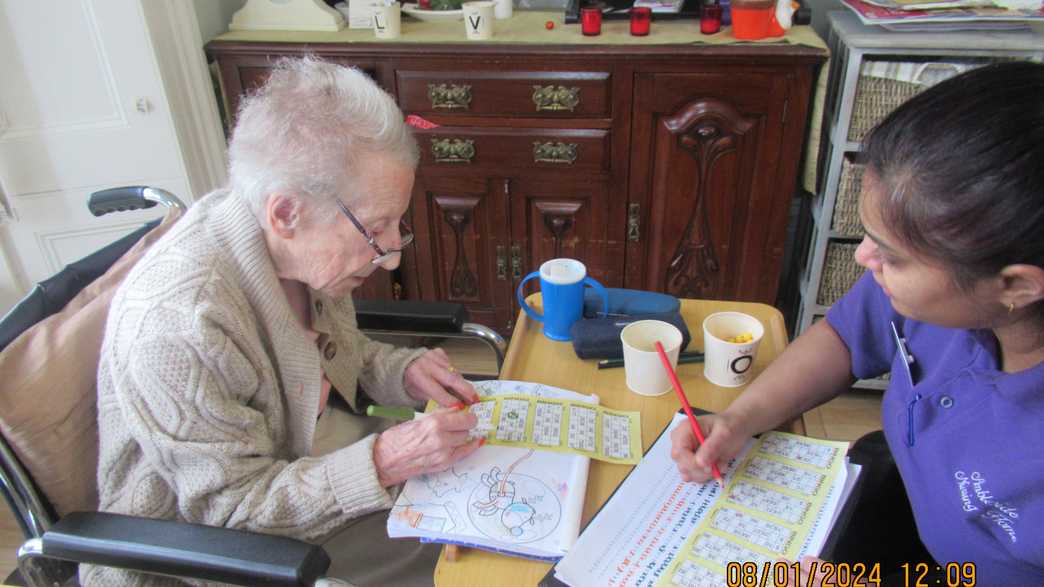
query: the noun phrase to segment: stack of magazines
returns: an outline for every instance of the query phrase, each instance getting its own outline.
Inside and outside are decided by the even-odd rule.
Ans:
[[[843,4],[857,15],[864,25],[881,25],[891,30],[910,31],[935,31],[1027,28],[1032,22],[1044,22],[1044,2],[1040,0],[842,0]]]

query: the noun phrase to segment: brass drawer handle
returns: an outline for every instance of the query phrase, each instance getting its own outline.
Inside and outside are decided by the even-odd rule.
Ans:
[[[507,269],[506,248],[502,245],[498,245],[496,248],[496,280],[506,281],[507,277]]]
[[[449,138],[433,138],[431,141],[431,151],[436,163],[470,163],[475,156],[476,152],[474,145],[474,140],[469,139]]]
[[[511,257],[512,279],[517,280],[522,279],[522,265],[521,250],[519,245],[513,245],[510,247]]]
[[[472,98],[471,91],[472,86],[465,84],[451,84],[441,83],[439,84],[428,84],[428,96],[431,101],[432,109],[469,109]]]
[[[578,156],[578,144],[572,143],[554,142],[556,141],[545,142],[533,141],[533,158],[535,163],[544,163],[563,164],[570,165],[574,163]]]
[[[628,208],[627,233],[628,242],[640,242],[640,204],[636,203],[629,203]]]
[[[537,112],[548,110],[549,111],[566,111],[573,112],[576,107],[580,105],[580,87],[566,87],[559,85],[554,85],[544,86],[534,85],[532,97]]]

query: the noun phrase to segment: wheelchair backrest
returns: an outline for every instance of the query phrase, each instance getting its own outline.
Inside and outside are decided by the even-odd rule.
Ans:
[[[32,300],[20,304],[4,318],[0,330],[22,328],[0,352],[0,432],[10,451],[2,451],[4,478],[8,500],[36,510],[41,502],[48,511],[16,512],[45,520],[45,526],[57,516],[73,511],[97,509],[97,469],[96,373],[110,300],[133,265],[178,219],[182,212],[173,208],[156,227],[148,226],[73,264],[65,273],[40,285]]]

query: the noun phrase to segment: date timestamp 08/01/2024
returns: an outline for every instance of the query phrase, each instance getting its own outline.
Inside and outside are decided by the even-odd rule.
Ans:
[[[945,565],[935,565],[935,575],[929,575],[933,568],[925,563],[910,564],[905,563],[900,566],[904,587],[975,587],[977,578],[975,562],[952,562]],[[881,587],[881,565],[877,563],[868,566],[861,563],[833,563],[825,561],[812,561],[808,578],[809,586],[820,585],[824,587]],[[729,562],[726,569],[726,587],[787,587],[790,576],[800,576],[800,564],[796,562],[787,563],[779,561],[759,565],[752,562]],[[819,578],[821,583],[813,583],[814,578]]]

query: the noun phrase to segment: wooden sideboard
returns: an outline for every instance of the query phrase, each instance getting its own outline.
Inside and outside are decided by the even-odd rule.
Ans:
[[[817,68],[827,57],[824,48],[794,44],[653,44],[614,43],[611,33],[599,44],[419,42],[376,43],[368,31],[344,32],[353,42],[302,42],[219,38],[205,46],[209,57],[218,63],[228,113],[234,113],[241,95],[263,81],[271,64],[279,57],[309,53],[365,71],[396,98],[404,113],[421,116],[439,127],[416,132],[422,153],[408,219],[418,238],[395,273],[374,275],[358,296],[457,301],[467,305],[474,319],[509,334],[518,311],[513,292],[522,277],[548,259],[565,256],[583,260],[591,276],[608,286],[664,291],[685,298],[722,299],[775,303],[781,273],[789,205],[794,194]]]

